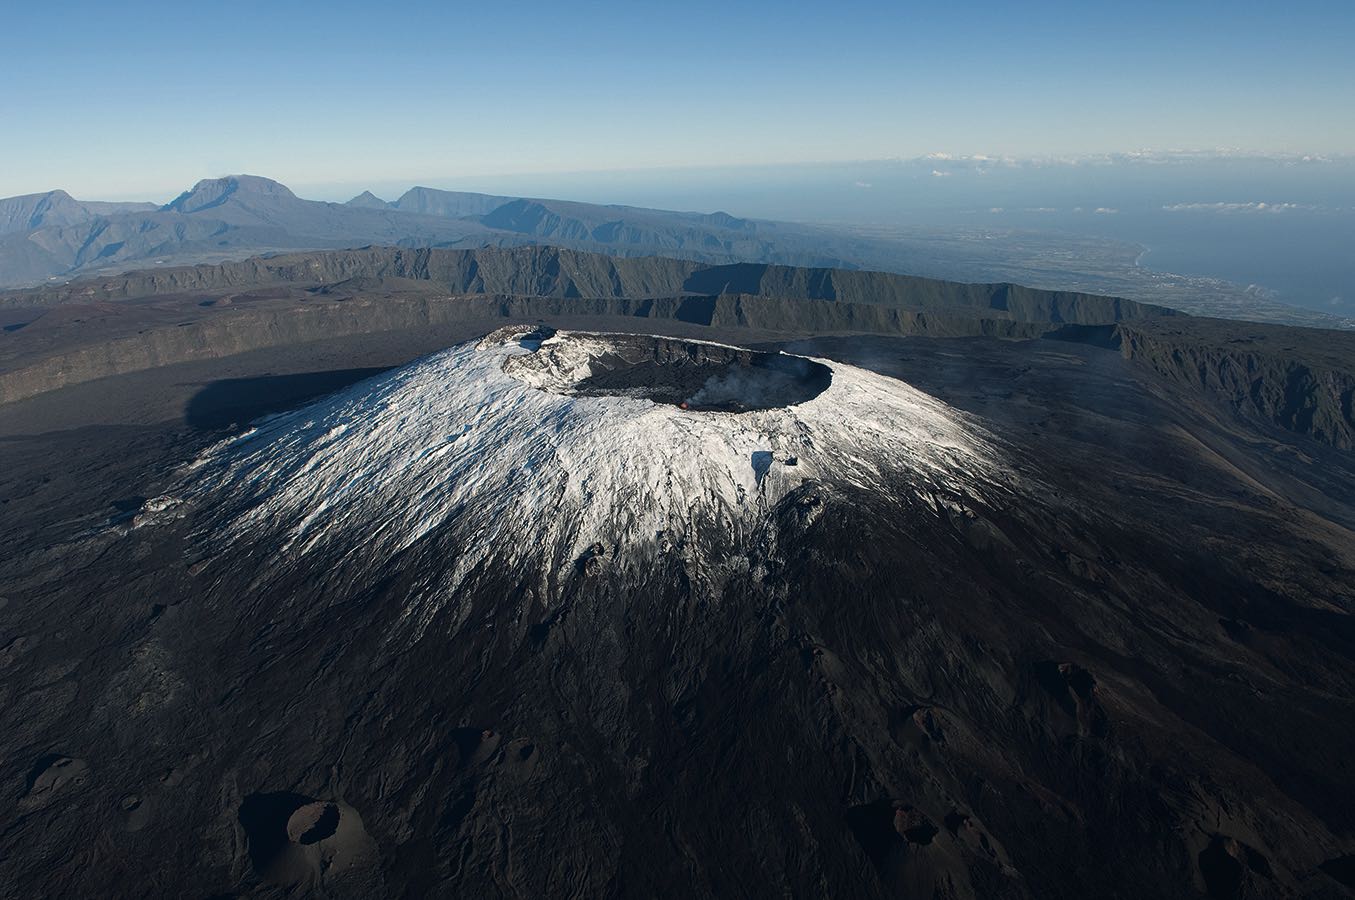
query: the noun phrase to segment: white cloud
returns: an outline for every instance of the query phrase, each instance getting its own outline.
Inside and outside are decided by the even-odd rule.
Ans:
[[[1184,212],[1252,213],[1275,213],[1298,210],[1311,211],[1319,208],[1313,205],[1284,202],[1280,203],[1272,203],[1261,201],[1247,202],[1182,203],[1166,205],[1161,208],[1167,211]]]
[[[949,177],[953,174],[951,172],[934,169],[930,172],[932,177]]]
[[[969,168],[1000,167],[1031,168],[1060,167],[1091,167],[1125,165],[1136,166],[1173,166],[1221,160],[1263,160],[1291,166],[1342,163],[1348,164],[1355,160],[1353,154],[1325,155],[1314,153],[1280,153],[1242,150],[1237,148],[1220,147],[1216,148],[1191,148],[1143,149],[1121,152],[1074,154],[1052,154],[1040,156],[1016,156],[987,153],[962,154],[937,151],[917,157],[898,157],[891,161],[903,165],[945,162]]]
[[[1093,211],[1097,214],[1116,214],[1120,211],[1115,208],[1103,207],[1098,207]]]
[[[868,189],[873,187],[872,183],[861,181],[857,181],[853,183],[855,187],[863,189]]]

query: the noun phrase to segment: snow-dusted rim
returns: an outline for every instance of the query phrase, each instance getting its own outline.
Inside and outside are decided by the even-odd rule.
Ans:
[[[285,555],[324,553],[324,558],[374,564],[398,554],[439,529],[455,528],[460,548],[441,589],[455,590],[461,578],[481,565],[538,567],[543,573],[569,565],[598,543],[620,564],[631,554],[716,533],[737,543],[788,493],[811,481],[825,492],[849,485],[894,496],[906,488],[914,497],[979,496],[1010,479],[991,440],[976,421],[902,382],[830,360],[814,360],[832,369],[832,384],[818,396],[800,405],[738,413],[698,413],[629,396],[579,396],[538,388],[510,363],[534,351],[520,330],[457,346],[358,384],[307,407],[260,421],[249,431],[213,446],[191,465],[176,495],[205,515],[205,530],[221,548],[240,541],[267,540]],[[573,379],[609,344],[605,335],[561,331],[548,339]]]
[[[503,371],[531,386],[561,394],[593,396],[608,394],[654,399],[698,411],[747,412],[760,409],[797,405],[818,396],[831,382],[831,369],[822,363],[800,356],[751,350],[717,342],[638,335],[569,333],[561,337],[552,329],[525,330],[511,327],[496,332],[480,343],[482,348],[514,342],[533,352],[507,357]],[[656,399],[653,384],[616,387],[616,375],[632,364],[649,375],[676,362],[706,379],[689,393],[677,395],[666,401]],[[612,376],[612,384],[605,388],[589,383],[599,370]],[[698,348],[725,352],[696,354],[686,352]],[[661,392],[671,395],[678,386],[670,384]]]

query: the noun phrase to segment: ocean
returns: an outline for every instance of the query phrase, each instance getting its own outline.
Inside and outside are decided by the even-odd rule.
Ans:
[[[719,209],[741,216],[854,226],[1020,229],[1059,235],[1090,235],[1134,243],[1144,248],[1138,264],[1157,271],[1220,278],[1289,304],[1345,316],[1355,315],[1355,159],[1269,158],[1190,154],[1148,154],[1063,161],[932,158],[852,163],[588,173],[463,179],[444,187],[707,212]]]

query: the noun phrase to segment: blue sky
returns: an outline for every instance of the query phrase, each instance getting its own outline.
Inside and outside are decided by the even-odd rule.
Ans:
[[[1355,153],[1355,54],[1355,3],[1186,0],[1124,4],[1065,2],[918,4],[904,2],[470,3],[137,2],[14,3],[4,12],[5,52],[0,58],[0,196],[64,187],[78,196],[167,198],[200,177],[245,171],[304,186],[404,182],[440,183],[479,175],[907,157],[938,151],[1023,156],[1170,148],[1236,147],[1266,152]]]

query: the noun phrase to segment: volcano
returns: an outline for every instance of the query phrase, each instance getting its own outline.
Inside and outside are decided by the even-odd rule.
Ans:
[[[15,551],[8,584],[28,600],[0,658],[24,692],[6,693],[21,826],[4,834],[15,884],[35,895],[102,893],[115,856],[127,893],[368,896],[660,896],[1065,897],[1106,896],[1341,896],[1351,883],[1352,634],[1348,615],[1355,564],[1347,502],[1334,495],[1321,516],[1284,500],[1305,468],[1280,462],[1255,476],[1255,439],[1218,411],[1129,378],[1119,357],[1090,347],[970,342],[958,368],[948,343],[859,337],[753,347],[679,337],[566,330],[510,325],[207,442],[114,514]],[[63,637],[33,638],[59,609]]]
[[[284,575],[309,558],[338,560],[354,582],[425,542],[450,541],[459,549],[406,605],[417,635],[480,578],[510,579],[535,602],[549,608],[578,563],[594,574],[605,558],[620,591],[640,588],[654,573],[670,570],[714,593],[735,573],[748,573],[750,543],[775,541],[774,514],[788,504],[812,521],[830,491],[880,492],[902,503],[942,504],[970,493],[1001,489],[996,457],[979,426],[909,386],[855,367],[705,343],[643,336],[529,332],[508,328],[337,396],[325,405],[274,419],[209,451],[191,466],[181,495],[159,499],[160,506],[182,516],[184,504],[205,507],[202,545],[226,553],[261,540],[277,561],[254,571],[250,592],[262,591],[271,570]]]

